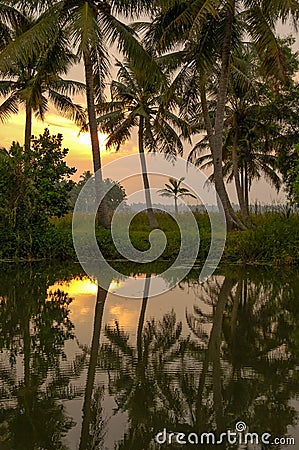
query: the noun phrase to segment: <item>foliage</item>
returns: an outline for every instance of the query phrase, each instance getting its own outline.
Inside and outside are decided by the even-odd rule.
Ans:
[[[111,101],[99,105],[100,111],[104,113],[98,119],[99,126],[102,131],[109,134],[106,144],[107,148],[115,147],[118,151],[120,147],[132,133],[134,128],[139,126],[141,117],[143,121],[142,130],[142,143],[146,150],[154,152],[159,151],[173,155],[182,154],[183,148],[179,132],[185,133],[185,138],[188,134],[188,125],[171,111],[164,106],[165,96],[163,98],[163,90],[165,87],[158,78],[152,80],[148,78],[147,73],[136,69],[134,65],[127,60],[125,63],[117,62],[118,72],[118,79],[111,82]]]
[[[189,191],[189,189],[181,187],[182,182],[184,181],[184,177],[182,177],[179,181],[175,180],[177,179],[169,178],[169,184],[165,182],[165,188],[161,190],[158,191],[161,196],[170,198],[174,198],[175,204],[175,213],[178,213],[177,199],[180,197],[187,196],[191,197],[196,199],[196,196]]]
[[[33,234],[37,235],[46,229],[49,223],[49,218],[53,216],[61,216],[68,211],[68,194],[74,184],[69,177],[75,173],[75,169],[68,167],[64,159],[69,149],[62,149],[62,135],[51,136],[47,128],[43,134],[33,140],[32,148],[26,150],[17,143],[13,143],[9,151],[2,149],[0,155],[0,203],[1,207],[0,226],[0,232],[4,242],[15,240],[14,245],[15,256],[20,252],[30,255],[33,248]],[[8,238],[5,238],[6,233]]]
[[[284,148],[284,150],[280,152],[278,160],[280,169],[283,175],[284,182],[288,193],[289,199],[293,204],[299,205],[299,144],[295,145],[294,144],[294,148]]]
[[[63,79],[61,75],[65,75],[70,67],[76,60],[75,56],[69,51],[65,31],[61,30],[53,41],[42,53],[30,59],[26,65],[20,62],[12,66],[9,71],[0,72],[2,78],[0,81],[0,93],[5,99],[0,106],[0,122],[4,122],[9,119],[11,114],[16,114],[19,110],[19,105],[25,105],[31,111],[35,112],[36,116],[43,120],[45,113],[48,109],[48,100],[50,100],[61,114],[70,119],[75,121],[77,125],[82,126],[86,122],[84,110],[82,106],[73,103],[69,95],[73,95],[84,91],[85,85],[79,82]],[[18,38],[21,33],[27,32],[40,20],[29,15],[18,13],[21,17],[23,22],[12,20],[8,27],[9,33],[9,40],[12,42]],[[18,12],[11,10],[11,17]]]
[[[104,190],[109,189],[105,196],[105,200],[107,208],[110,213],[114,212],[117,207],[125,200],[126,196],[125,190],[122,185],[118,182],[108,178],[103,180],[104,186]],[[72,210],[75,205],[76,201],[81,190],[85,184],[92,176],[91,171],[86,171],[80,176],[80,180],[73,187],[69,194],[70,198],[70,204]],[[94,197],[89,201],[94,202]]]
[[[298,251],[299,245],[299,219],[298,214],[278,212],[270,212],[262,214],[251,214],[253,227],[245,232],[235,231],[228,234],[222,259],[222,263],[229,263],[261,265],[292,265],[297,266],[299,262],[299,255]],[[73,261],[77,260],[73,245],[72,237],[71,214],[59,219],[55,218],[46,230],[33,233],[31,247],[26,240],[21,247],[13,233],[8,230],[2,231],[0,237],[2,244],[0,251],[0,259],[15,258],[26,258],[31,257],[51,260],[55,259]],[[156,213],[157,218],[160,228],[165,232],[167,239],[167,245],[158,262],[164,263],[168,266],[177,256],[180,249],[181,241],[179,229],[171,217],[164,213]],[[130,227],[130,238],[133,246],[142,251],[149,249],[149,236],[151,229],[147,222],[145,213],[140,213],[135,216]],[[115,247],[110,230],[99,227],[96,231],[96,237],[100,248],[105,258],[113,263],[123,259]],[[210,229],[209,218],[207,214],[195,213],[195,217],[200,231],[200,247],[197,262],[202,263],[208,255],[210,244]],[[188,258],[188,247],[185,252]],[[137,272],[141,270],[138,265]]]

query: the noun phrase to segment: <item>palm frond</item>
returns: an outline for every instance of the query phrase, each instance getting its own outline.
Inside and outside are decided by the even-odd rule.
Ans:
[[[130,138],[132,130],[132,128],[138,124],[137,117],[130,113],[129,117],[124,120],[116,126],[110,134],[107,140],[106,144],[106,148],[109,149],[115,147],[117,152],[118,151],[120,147],[120,145]]]
[[[18,95],[14,94],[13,94],[4,101],[0,106],[0,120],[3,124],[4,123],[9,119],[12,114],[17,114],[18,112],[19,99]]]
[[[285,79],[286,69],[284,56],[273,31],[273,26],[268,18],[266,18],[260,6],[256,5],[256,6],[248,9],[244,14],[246,15],[247,30],[251,37],[256,48],[258,54],[262,63],[262,68],[266,74],[278,77],[283,80]]]
[[[146,51],[146,50],[139,41],[138,37],[130,27],[124,24],[111,15],[107,14],[102,16],[100,22],[103,28],[103,33],[107,38],[109,43],[118,42],[118,48],[128,59],[131,65],[135,67],[138,70],[143,71],[145,66],[147,69],[147,77],[149,81],[153,79],[159,79],[161,83],[167,84],[167,80],[160,67],[150,53]]]
[[[89,51],[94,47],[99,46],[103,41],[103,36],[97,22],[97,13],[95,9],[92,5],[87,2],[82,3],[84,4],[79,4],[79,6],[73,10],[69,17],[69,23],[68,28],[73,40],[74,46],[78,49],[77,53],[80,58],[84,52]]]
[[[48,90],[50,100],[52,101],[54,105],[63,116],[75,122],[76,125],[83,127],[86,123],[86,116],[85,109],[80,105],[73,103],[70,97],[61,94],[51,89]]]
[[[28,60],[32,60],[39,57],[39,56],[45,49],[49,42],[54,41],[59,29],[59,21],[62,5],[63,2],[59,2],[50,8],[42,15],[39,18],[33,26],[7,45],[1,53],[0,64],[0,70],[3,74],[9,72],[14,66],[20,64],[26,67]]]
[[[70,80],[66,80],[59,77],[56,81],[51,82],[51,86],[54,90],[63,95],[69,95],[73,96],[82,93],[84,93],[86,89],[86,85],[83,83],[76,81]]]
[[[5,80],[0,80],[0,96],[6,96],[10,94],[11,92],[15,91],[18,85],[15,81]]]

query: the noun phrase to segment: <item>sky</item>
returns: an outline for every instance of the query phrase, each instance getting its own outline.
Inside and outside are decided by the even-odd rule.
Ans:
[[[58,115],[54,108],[50,107],[44,122],[34,118],[33,123],[33,135],[38,136],[47,127],[52,135],[60,133],[63,135],[63,146],[70,150],[66,159],[69,166],[76,167],[77,171],[74,178],[77,181],[82,173],[88,170],[92,171],[92,159],[89,135],[88,133],[79,133],[79,130],[73,122]],[[23,144],[24,136],[25,112],[20,107],[20,112],[16,115],[11,116],[10,120],[6,124],[0,123],[0,147],[9,148],[12,141],[17,141]],[[278,193],[267,183],[263,180],[254,183],[251,190],[250,197],[251,203],[257,202],[270,204],[275,203],[284,203],[286,196],[282,190]],[[105,150],[105,135],[99,134],[102,159],[102,164],[105,165],[111,161],[123,156],[138,152],[137,145],[137,136],[135,133],[130,140],[124,144],[118,153]],[[79,64],[71,69],[67,78],[79,81],[84,81],[83,65]],[[299,50],[299,41],[298,37],[291,26],[279,26],[279,32],[282,36],[292,34],[297,38],[294,47],[295,50]],[[228,191],[232,201],[237,202],[235,190],[233,184],[228,184]],[[85,98],[82,96],[76,96],[73,100],[85,106]],[[112,62],[120,55],[112,48],[110,54]],[[185,145],[185,155],[186,157],[191,146]],[[132,179],[128,186],[123,186],[131,191],[133,181]],[[140,181],[135,181],[141,187]],[[164,180],[160,186],[163,187]],[[111,72],[115,75],[115,70]],[[4,100],[0,96],[0,101]]]

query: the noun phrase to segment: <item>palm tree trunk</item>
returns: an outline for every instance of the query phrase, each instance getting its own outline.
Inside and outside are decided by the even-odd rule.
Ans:
[[[174,196],[175,208],[175,214],[178,214],[178,209],[177,200],[177,196]]]
[[[142,304],[140,313],[139,317],[137,333],[137,348],[138,362],[142,361],[143,352],[142,347],[142,335],[145,317],[146,308],[147,308],[148,299],[150,283],[151,275],[146,275]]]
[[[206,378],[210,363],[213,363],[213,371],[212,375],[213,383],[213,388],[214,406],[218,432],[223,429],[223,422],[224,420],[222,403],[221,384],[222,380],[221,377],[220,354],[223,319],[225,308],[229,295],[235,284],[234,280],[227,278],[225,278],[218,295],[218,300],[214,314],[213,321],[213,325],[210,334],[208,346],[203,364],[203,366],[199,381],[197,392],[196,407],[196,422],[198,431],[201,432],[203,396]]]
[[[222,166],[223,160],[222,156],[223,144],[224,117],[228,86],[232,33],[235,9],[235,1],[233,0],[229,6],[227,12],[224,32],[225,32],[222,51],[221,64],[221,72],[219,82],[214,130],[212,128],[206,105],[202,105],[203,110],[209,138],[213,159],[215,186],[218,194],[222,203],[226,218],[227,226],[228,229],[232,229],[234,225],[243,230],[247,228],[235,213],[231,205],[225,186],[223,178],[223,170]]]
[[[139,151],[142,171],[143,183],[144,184],[146,204],[149,223],[152,229],[158,228],[158,223],[155,216],[153,211],[151,199],[149,182],[147,172],[146,162],[144,152],[144,118],[140,115],[139,124],[138,138],[139,146]]]
[[[249,188],[248,171],[248,166],[246,161],[245,160],[244,175],[244,187],[245,201],[245,205],[249,216]]]
[[[83,408],[83,419],[81,431],[79,450],[85,450],[89,448],[90,430],[92,397],[94,385],[96,368],[100,342],[100,337],[103,315],[105,302],[108,291],[98,285],[94,322],[93,333],[87,377]]]
[[[245,224],[249,226],[250,224],[250,220],[248,212],[245,204],[244,197],[244,192],[241,185],[240,180],[239,174],[238,153],[238,137],[237,124],[235,124],[236,126],[236,130],[234,135],[234,139],[232,147],[232,158],[233,172],[236,190],[239,204],[241,210],[242,218]]]
[[[27,101],[26,104],[26,111],[25,128],[24,145],[26,149],[30,149],[30,144],[32,133],[32,109],[28,103]]]
[[[219,92],[222,85],[221,92],[223,91],[225,96],[224,103],[222,106],[222,121],[221,123],[219,109],[221,105],[217,103],[218,118],[217,123],[217,130],[216,127],[216,120],[215,123],[214,130],[213,128],[209,114],[207,103],[206,92],[204,84],[202,82],[200,89],[201,101],[203,116],[211,150],[213,158],[215,185],[217,193],[221,201],[225,215],[228,230],[232,229],[234,224],[241,229],[247,229],[235,213],[232,207],[223,181],[222,158],[222,139],[224,123],[224,112],[226,96],[227,92],[228,76],[226,86],[219,82]],[[218,142],[215,138],[216,130],[218,134]],[[219,93],[218,96],[220,98]]]
[[[87,105],[88,116],[93,160],[93,166],[95,175],[96,187],[96,197],[98,200],[101,196],[103,182],[102,173],[102,168],[97,124],[95,106],[94,91],[93,68],[90,51],[86,49],[83,54],[85,74]],[[110,221],[108,211],[104,198],[98,208],[98,226],[109,227],[110,225]]]
[[[245,199],[244,195],[245,193],[244,182],[244,166],[242,161],[241,164],[241,187],[243,194],[243,199],[245,203]]]

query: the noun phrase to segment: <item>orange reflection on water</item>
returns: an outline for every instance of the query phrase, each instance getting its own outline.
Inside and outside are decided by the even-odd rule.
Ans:
[[[120,327],[129,330],[136,329],[136,323],[137,325],[140,309],[140,305],[139,301],[126,299],[124,298],[120,304],[115,298],[115,303],[111,305],[112,302],[110,302],[108,316],[108,322],[112,327],[116,321],[118,322]]]
[[[49,287],[48,291],[54,291],[58,289],[68,294],[73,300],[70,305],[70,313],[72,321],[80,322],[84,322],[88,319],[92,320],[92,317],[94,313],[94,308],[95,300],[97,292],[97,284],[87,277],[80,279],[72,279],[71,281],[59,283],[55,283],[53,286]]]

